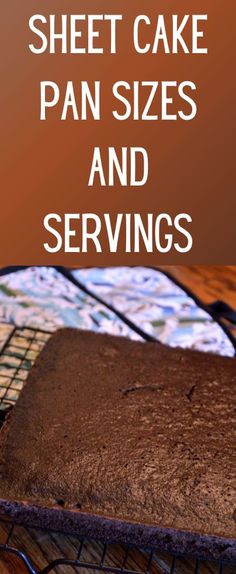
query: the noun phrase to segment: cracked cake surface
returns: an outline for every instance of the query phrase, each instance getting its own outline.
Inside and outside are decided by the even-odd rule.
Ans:
[[[75,509],[76,514],[95,515],[161,528],[196,532],[203,536],[220,536],[232,539],[236,536],[235,465],[235,399],[236,365],[235,360],[192,351],[170,348],[160,344],[135,342],[122,338],[71,329],[61,329],[53,335],[45,347],[32,370],[16,406],[2,429],[1,440],[0,498],[9,501],[24,501],[41,506],[63,506],[63,511]]]

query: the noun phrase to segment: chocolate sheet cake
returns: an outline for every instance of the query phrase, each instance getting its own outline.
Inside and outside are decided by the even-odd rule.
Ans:
[[[236,360],[196,352],[169,348],[158,344],[133,342],[122,338],[69,329],[63,329],[54,334],[42,352],[31,372],[21,396],[1,431],[0,480],[0,510],[27,524],[44,526],[120,542],[131,542],[179,552],[187,552],[209,557],[230,559],[236,556],[235,443],[235,402]]]

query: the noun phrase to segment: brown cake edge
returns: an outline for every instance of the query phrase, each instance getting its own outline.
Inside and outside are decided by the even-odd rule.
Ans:
[[[197,532],[186,531],[143,524],[121,519],[110,518],[95,514],[82,512],[76,509],[65,509],[58,507],[37,506],[29,501],[12,501],[0,499],[0,516],[12,519],[15,523],[30,527],[37,527],[90,538],[105,542],[123,544],[127,544],[169,552],[179,555],[190,555],[194,557],[210,560],[236,562],[236,540],[222,536],[202,535]]]

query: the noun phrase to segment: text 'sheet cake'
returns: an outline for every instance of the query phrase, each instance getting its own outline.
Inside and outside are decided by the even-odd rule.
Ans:
[[[64,328],[52,336],[30,373],[28,381],[17,404],[2,430],[1,451],[0,506],[2,511],[26,523],[73,531],[99,538],[161,547],[169,550],[199,554],[216,558],[232,558],[235,552],[236,523],[235,476],[235,393],[236,371],[235,360],[152,344],[134,342],[121,338]]]

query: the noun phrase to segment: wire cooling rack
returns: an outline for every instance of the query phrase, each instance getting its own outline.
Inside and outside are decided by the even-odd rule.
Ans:
[[[29,528],[16,524],[5,517],[0,518],[0,574],[50,574],[76,574],[87,571],[94,572],[102,572],[106,574],[236,574],[236,565],[223,563],[209,562],[183,557],[176,556],[150,549],[141,549],[130,545],[124,546],[104,543],[35,528]],[[10,325],[4,325],[0,331],[0,422],[3,423],[7,413],[14,407],[32,366],[51,334],[40,329],[28,328],[20,328]]]
[[[15,404],[19,396],[31,368],[40,352],[51,335],[51,333],[39,329],[25,328],[20,329],[10,325],[3,325],[3,332],[0,353],[0,404],[1,422],[4,422],[6,414]]]
[[[26,573],[35,574],[76,574],[88,572],[102,572],[106,574],[227,574],[235,574],[235,567],[231,565],[207,562],[185,558],[138,548],[131,546],[127,547],[118,545],[106,544],[100,542],[44,531],[0,522],[0,533],[5,532],[5,543],[0,545],[0,568],[1,566],[1,557],[5,558],[6,564],[14,565],[16,574]]]

